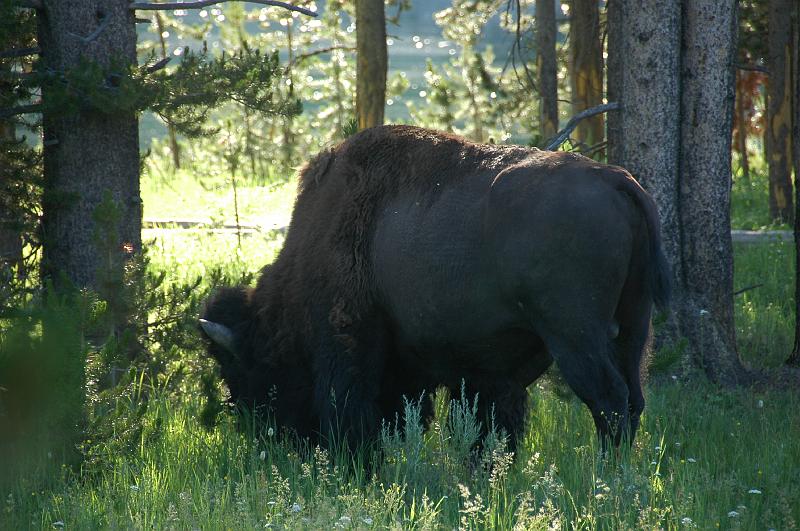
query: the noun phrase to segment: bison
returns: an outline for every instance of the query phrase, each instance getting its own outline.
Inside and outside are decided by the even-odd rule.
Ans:
[[[661,248],[659,221],[654,201],[623,168],[602,164],[576,154],[513,146],[477,144],[453,135],[409,126],[383,126],[363,131],[316,156],[300,173],[297,198],[283,249],[273,264],[265,267],[255,287],[222,288],[207,302],[201,323],[233,402],[255,408],[269,406],[276,422],[306,436],[329,435],[334,428],[353,442],[376,436],[383,418],[394,418],[406,398],[443,386],[457,391],[464,381],[468,392],[479,393],[484,415],[491,409],[496,423],[508,431],[512,444],[525,425],[528,387],[555,362],[569,385],[590,410],[600,437],[619,446],[621,438],[633,439],[644,406],[640,370],[649,335],[652,304],[665,305],[669,294],[669,274]]]

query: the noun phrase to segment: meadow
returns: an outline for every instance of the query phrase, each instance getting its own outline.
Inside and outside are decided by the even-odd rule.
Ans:
[[[463,397],[434,396],[436,415],[427,430],[419,420],[419,397],[409,397],[403,430],[388,418],[379,445],[353,453],[313,448],[271,425],[254,426],[231,411],[213,411],[209,428],[200,419],[209,417],[201,380],[190,367],[210,365],[201,350],[157,345],[171,360],[157,379],[135,372],[124,389],[91,410],[90,421],[108,424],[94,440],[83,441],[84,458],[78,466],[60,465],[58,455],[30,452],[27,473],[0,484],[0,528],[313,529],[680,529],[794,529],[800,520],[800,391],[764,385],[749,389],[721,389],[679,364],[679,353],[656,351],[652,355],[645,413],[634,446],[602,458],[588,411],[555,376],[545,378],[530,389],[531,412],[524,441],[517,455],[507,453],[500,435],[490,429],[478,450],[474,444],[480,436],[473,403]],[[290,180],[265,187],[242,182],[237,191],[240,223],[262,226],[263,230],[244,234],[198,230],[145,230],[151,272],[165,274],[162,289],[199,279],[198,291],[208,290],[213,279],[247,277],[277,256],[283,234],[269,229],[283,225],[290,214],[295,184]],[[767,372],[779,366],[792,348],[794,321],[793,301],[794,249],[790,243],[736,245],[736,289],[761,285],[735,296],[737,332],[743,361]],[[202,218],[217,226],[234,220],[232,191],[223,178],[204,182],[189,172],[162,175],[150,166],[143,184],[145,217],[163,219]],[[760,226],[767,199],[760,186],[734,186],[734,224]]]

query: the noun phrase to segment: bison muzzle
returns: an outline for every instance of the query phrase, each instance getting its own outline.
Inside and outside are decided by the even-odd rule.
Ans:
[[[595,162],[576,154],[510,146],[476,144],[455,136],[409,126],[383,126],[364,131],[315,157],[300,173],[297,199],[283,249],[273,264],[264,268],[256,287],[222,288],[207,303],[201,323],[233,402],[253,408],[269,408],[276,422],[306,436],[330,435],[332,430],[354,442],[374,438],[383,419],[393,419],[406,398],[444,386],[457,393],[463,381],[469,393],[478,393],[483,412],[510,433],[512,444],[525,425],[528,398],[526,389],[555,361],[567,383],[591,411],[600,437],[619,445],[621,438],[633,439],[644,406],[640,370],[648,338],[653,304],[665,306],[669,295],[669,272],[661,250],[659,220],[653,200],[624,169]]]

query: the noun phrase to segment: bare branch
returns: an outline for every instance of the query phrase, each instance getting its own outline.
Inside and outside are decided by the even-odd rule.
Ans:
[[[759,72],[764,74],[769,75],[769,72],[767,68],[759,65],[750,64],[746,64],[736,63],[735,65],[737,69],[741,70]]]
[[[222,3],[229,1],[248,1],[253,3],[284,8],[291,11],[295,11],[308,16],[316,17],[317,13],[305,8],[294,6],[288,3],[275,0],[194,0],[196,1],[184,2],[152,3],[144,2],[132,2],[128,8],[136,10],[164,10],[187,9],[200,9],[205,7]]]
[[[85,37],[79,35],[71,32],[66,32],[70,35],[80,40],[85,44],[88,44],[97,39],[109,25],[111,18],[109,15],[103,15],[97,27],[90,34]]]
[[[27,56],[34,55],[41,53],[41,48],[37,47],[31,47],[29,48],[23,48],[0,51],[0,59],[13,58],[23,57]]]
[[[336,45],[323,48],[299,55],[292,59],[292,60],[287,66],[287,68],[291,68],[293,66],[314,56],[338,50],[355,51],[356,47],[348,46]]]
[[[43,4],[41,0],[12,0],[12,4],[16,7],[32,9],[39,10],[43,9]]]
[[[0,109],[0,119],[6,119],[18,115],[23,114],[41,112],[41,104],[31,104],[29,105],[24,105],[13,107]]]
[[[763,286],[765,284],[761,283],[751,285],[740,289],[733,292],[733,296],[737,296],[751,290],[756,289]]]
[[[148,73],[152,73],[162,69],[171,61],[171,57],[166,57],[147,67],[145,71]]]
[[[589,108],[574,116],[569,120],[567,124],[554,139],[549,142],[545,148],[545,150],[551,151],[556,149],[567,140],[569,136],[581,120],[603,113],[613,110],[618,110],[620,106],[618,102],[612,102]]]

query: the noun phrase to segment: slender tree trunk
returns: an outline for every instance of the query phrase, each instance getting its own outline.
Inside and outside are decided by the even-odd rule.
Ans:
[[[597,0],[572,0],[570,32],[570,62],[572,111],[574,115],[588,108],[602,104],[603,88],[603,61],[599,22],[599,9]],[[576,129],[575,137],[580,142],[592,147],[604,140],[604,129],[603,114],[581,121]]]
[[[7,271],[13,271],[14,267],[21,266],[22,260],[22,238],[12,209],[13,205],[9,204],[8,198],[0,198],[0,273],[7,267]],[[0,120],[0,149],[3,149],[2,143],[15,141],[15,128],[13,122]],[[0,181],[0,191],[6,189],[11,184]],[[0,63],[0,75],[10,70]],[[0,91],[8,89],[0,77]],[[8,179],[8,175],[0,170],[0,179]],[[6,281],[6,276],[0,275],[0,281]]]
[[[793,15],[793,52],[792,56],[793,96],[792,102],[793,110],[793,125],[792,130],[793,142],[792,149],[795,184],[795,212],[794,223],[795,257],[795,338],[793,351],[786,363],[793,366],[800,366],[800,211],[800,156],[800,3],[796,3]]]
[[[557,29],[555,15],[555,0],[536,0],[535,25],[537,62],[536,62],[540,96],[539,116],[540,132],[543,141],[551,139],[556,135],[558,128],[557,75],[556,50],[556,39]]]
[[[791,24],[792,0],[769,0],[768,67],[770,74],[767,84],[767,132],[768,150],[770,215],[776,220],[791,222],[792,218],[791,150]]]
[[[168,138],[174,169],[180,169],[180,147],[177,140],[177,135],[173,126],[167,123]],[[155,13],[155,17],[157,28],[159,35],[159,42],[161,50],[162,59],[166,59],[168,55],[166,40],[164,36],[165,27],[163,22],[163,18],[160,12],[156,11]]]
[[[384,114],[388,60],[387,54],[384,4],[383,0],[356,0],[357,60],[357,82],[356,111],[359,130],[383,124]]]
[[[750,179],[749,160],[747,149],[747,126],[746,124],[747,118],[744,106],[742,88],[742,73],[737,68],[736,75],[736,86],[737,88],[735,97],[736,105],[736,148],[739,153],[740,166],[742,170],[742,176],[748,183]]]
[[[105,297],[115,287],[106,285],[110,278],[121,279],[126,261],[141,250],[141,224],[142,208],[139,186],[139,159],[138,122],[135,114],[116,110],[106,113],[98,111],[82,110],[66,116],[44,114],[43,121],[44,182],[42,278],[52,280],[57,290],[70,285],[81,288],[92,288]],[[136,62],[136,35],[134,17],[127,0],[84,0],[69,2],[45,0],[39,24],[39,42],[43,50],[42,58],[45,66],[56,71],[67,71],[78,66],[82,58],[108,67],[114,61]],[[111,200],[116,210],[102,226],[94,220],[106,198]],[[45,101],[52,96],[46,88],[41,95]]]
[[[683,4],[658,0],[610,0],[609,5],[609,54],[615,56],[609,62],[609,98],[621,101],[621,112],[608,124],[611,160],[628,168],[654,197],[659,207],[665,251],[672,269],[674,290],[673,312],[666,330],[667,341],[686,339],[686,362],[702,368],[711,379],[722,383],[739,383],[745,374],[735,347],[732,288],[732,245],[730,237],[730,155],[733,106],[733,72],[736,25],[735,0],[683,0]]]

